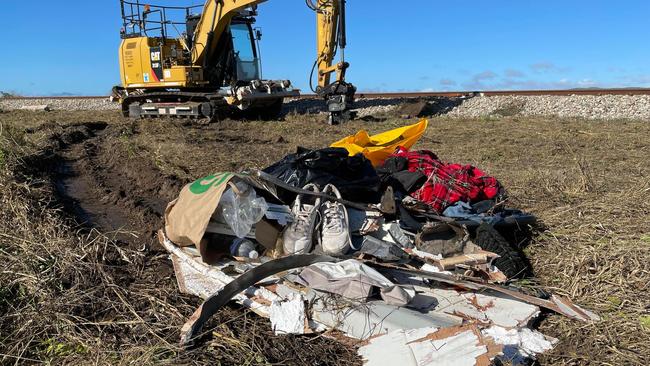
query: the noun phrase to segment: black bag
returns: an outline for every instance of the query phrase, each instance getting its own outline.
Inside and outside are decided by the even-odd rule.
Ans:
[[[273,165],[264,169],[263,171],[294,187],[301,188],[309,183],[316,184],[321,189],[328,184],[332,184],[337,187],[344,199],[355,202],[370,203],[378,203],[380,199],[380,180],[370,161],[361,154],[350,157],[346,149],[340,148],[328,148],[317,150],[310,150],[299,146],[297,153],[288,155]],[[292,202],[295,197],[294,193],[283,191],[278,193],[286,203]]]

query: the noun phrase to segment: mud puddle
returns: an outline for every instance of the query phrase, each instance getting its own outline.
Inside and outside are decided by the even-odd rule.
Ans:
[[[117,206],[102,204],[101,199],[93,186],[93,182],[79,170],[79,159],[73,160],[64,160],[60,165],[59,170],[60,178],[55,181],[57,192],[66,202],[66,210],[74,215],[79,224],[88,227],[101,229],[105,233],[124,231],[128,226],[128,219],[124,216],[124,212]]]
[[[126,243],[135,248],[156,247],[155,233],[162,225],[162,215],[167,204],[182,187],[178,179],[162,174],[150,160],[134,155],[124,144],[119,126],[108,126],[104,124],[83,124],[67,128],[58,138],[63,142],[61,148],[57,153],[59,157],[54,176],[54,184],[65,210],[75,217],[78,223],[89,228],[95,228],[111,238]]]

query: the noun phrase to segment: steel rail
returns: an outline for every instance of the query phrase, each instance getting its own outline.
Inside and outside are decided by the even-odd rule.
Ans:
[[[457,97],[480,96],[558,96],[585,95],[593,95],[597,96],[608,95],[650,95],[650,88],[619,88],[617,89],[579,89],[557,90],[505,90],[483,91],[452,91],[430,92],[357,92],[357,98],[414,98],[445,97],[452,98]],[[24,100],[37,99],[43,99],[47,100],[56,99],[108,99],[109,96],[18,96],[14,97],[5,97],[4,99]],[[303,94],[294,98],[305,99],[316,99],[319,97],[314,94]]]

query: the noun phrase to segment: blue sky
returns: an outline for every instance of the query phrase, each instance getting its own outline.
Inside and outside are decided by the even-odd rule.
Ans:
[[[352,64],[347,77],[363,91],[398,91],[567,88],[584,87],[650,87],[650,27],[650,1],[644,0],[548,0],[544,1],[498,0],[441,1],[433,0],[392,1],[384,0],[348,0],[348,47],[345,57]],[[81,1],[3,0],[0,4],[0,19],[5,47],[0,69],[0,90],[30,95],[81,94],[107,94],[112,86],[119,83],[117,56],[121,23],[118,0]],[[261,5],[257,25],[263,28],[262,52],[265,78],[289,79],[304,91],[308,91],[308,75],[315,56],[315,18],[302,0],[272,0]],[[156,0],[151,4],[201,4],[202,0]]]

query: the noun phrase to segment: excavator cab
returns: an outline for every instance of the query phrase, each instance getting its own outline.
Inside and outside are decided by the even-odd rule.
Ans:
[[[121,33],[120,62],[122,86],[114,88],[114,93],[122,102],[122,109],[125,116],[138,117],[157,117],[167,115],[201,118],[232,114],[255,118],[274,119],[281,113],[283,99],[300,95],[288,80],[263,80],[256,31],[252,28],[257,14],[254,6],[244,7],[214,26],[215,31],[205,31],[213,18],[214,8],[207,9],[210,15],[206,16],[206,6],[215,4],[207,1],[206,5],[186,7],[160,6],[131,1],[121,0],[123,24]]]
[[[259,50],[253,27],[255,19],[249,16],[239,16],[233,18],[227,28],[222,34],[220,39],[216,41],[218,45],[209,56],[208,61],[205,66],[207,77],[213,85],[234,86],[243,86],[263,79],[261,69],[261,59],[259,55]]]
[[[237,22],[233,21],[230,26],[230,30],[233,46],[235,62],[235,66],[237,74],[237,80],[249,82],[254,80],[258,80],[262,78],[261,71],[261,61],[258,52],[251,23],[247,22]]]
[[[231,79],[235,80],[248,82],[261,79],[261,60],[259,56],[257,37],[258,32],[254,31],[253,26],[255,19],[249,16],[240,16],[232,19],[227,32],[224,33],[223,37],[228,37],[233,42],[225,42],[224,46],[232,50],[234,69]],[[185,37],[188,47],[192,48],[194,34],[201,17],[200,15],[191,14],[186,17],[186,30]]]

